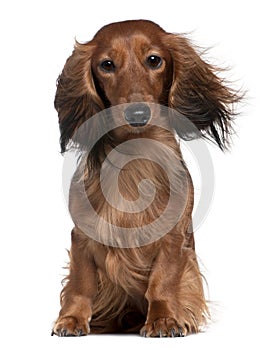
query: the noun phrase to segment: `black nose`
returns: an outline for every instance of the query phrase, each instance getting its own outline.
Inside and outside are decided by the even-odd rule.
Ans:
[[[125,115],[125,120],[133,127],[145,126],[149,120],[151,116],[151,111],[148,105],[147,105],[143,103],[137,103],[131,105],[126,108],[124,113]]]

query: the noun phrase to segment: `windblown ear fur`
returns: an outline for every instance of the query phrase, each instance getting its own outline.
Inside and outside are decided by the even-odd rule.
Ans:
[[[198,128],[203,136],[215,141],[221,149],[228,148],[229,142],[229,137],[232,130],[232,123],[235,117],[234,104],[240,101],[241,96],[226,85],[223,79],[219,78],[217,75],[221,70],[203,61],[185,37],[169,34],[167,38],[167,43],[172,56],[174,73],[173,76],[173,81],[169,95],[169,107],[173,108],[186,117]],[[176,133],[183,139],[185,132],[180,125],[180,121],[177,121]]]
[[[54,105],[58,113],[59,117],[60,130],[61,134],[60,141],[61,147],[61,151],[65,153],[68,142],[72,139],[75,132],[81,124],[93,115],[104,108],[103,103],[96,90],[93,80],[91,69],[91,63],[93,51],[93,43],[92,41],[85,44],[80,44],[76,42],[73,53],[67,60],[62,72],[57,81],[57,88]]]

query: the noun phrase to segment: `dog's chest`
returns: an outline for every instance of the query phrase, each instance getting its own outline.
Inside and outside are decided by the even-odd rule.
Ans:
[[[94,208],[99,215],[113,225],[119,225],[123,227],[135,227],[149,223],[159,216],[167,204],[169,192],[169,184],[167,176],[161,170],[157,165],[152,162],[145,160],[133,160],[121,169],[117,168],[111,164],[104,164],[102,170],[93,187],[94,189],[91,193],[90,199]]]
[[[157,253],[157,243],[152,245],[152,247],[145,248],[123,249],[109,249],[106,258],[105,263],[105,267],[106,273],[108,277],[112,282],[121,287],[127,292],[132,294],[133,292],[144,293],[147,287],[147,283],[153,262],[154,259]]]
[[[175,164],[169,163],[169,155],[163,155],[157,149],[155,156],[152,150],[148,157],[144,156],[130,159],[125,154],[121,154],[119,159],[110,159],[104,162],[100,170],[93,174],[88,173],[83,180],[78,180],[72,183],[70,197],[70,211],[74,221],[81,230],[96,241],[108,246],[124,248],[131,248],[144,246],[157,240],[172,229],[177,222],[182,204],[186,202],[186,178],[184,168],[179,160]],[[144,268],[139,264],[133,264],[138,270]]]

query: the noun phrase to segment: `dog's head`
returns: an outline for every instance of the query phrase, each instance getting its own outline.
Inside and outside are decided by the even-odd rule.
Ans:
[[[234,114],[232,105],[239,100],[239,96],[225,85],[222,79],[218,77],[216,68],[204,61],[192,46],[187,39],[182,36],[165,32],[162,28],[153,22],[142,20],[135,20],[110,24],[102,28],[90,42],[84,44],[76,43],[74,51],[67,61],[58,81],[55,105],[59,115],[62,151],[66,151],[66,146],[80,125],[98,112],[110,107],[119,106],[120,113],[117,117],[122,118],[123,125],[121,131],[134,134],[142,131],[150,125],[151,118],[155,115],[154,105],[159,104],[172,108],[191,121],[203,135],[214,140],[222,149],[228,145],[228,138]],[[180,137],[184,137],[186,131],[180,118],[174,119],[169,122]]]

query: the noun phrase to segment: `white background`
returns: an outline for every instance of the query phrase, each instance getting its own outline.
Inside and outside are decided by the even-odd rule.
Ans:
[[[154,348],[217,349],[250,348],[255,345],[268,349],[276,349],[276,266],[276,142],[277,117],[276,108],[276,51],[276,9],[273,1],[198,1],[127,1],[14,1],[1,2],[0,16],[1,54],[0,74],[1,88],[1,194],[1,244],[0,258],[1,276],[0,297],[1,347],[7,349],[23,348],[52,349],[92,349],[97,347],[120,346],[125,349],[135,346]],[[213,47],[209,54],[220,65],[233,66],[231,78],[240,80],[236,84],[248,90],[248,98],[241,117],[237,119],[237,136],[231,153],[223,154],[214,147],[210,147],[216,174],[216,186],[213,204],[207,219],[196,233],[197,252],[203,264],[204,273],[208,280],[215,321],[205,333],[178,339],[145,339],[135,336],[93,336],[78,338],[66,338],[50,337],[51,326],[59,310],[60,281],[64,272],[62,268],[67,260],[66,248],[70,247],[70,232],[72,225],[63,198],[61,177],[63,158],[59,153],[57,116],[53,106],[56,79],[73,47],[74,37],[82,41],[89,40],[101,26],[114,21],[139,18],[150,19],[158,23],[169,32],[191,32],[190,37],[201,47]]]

